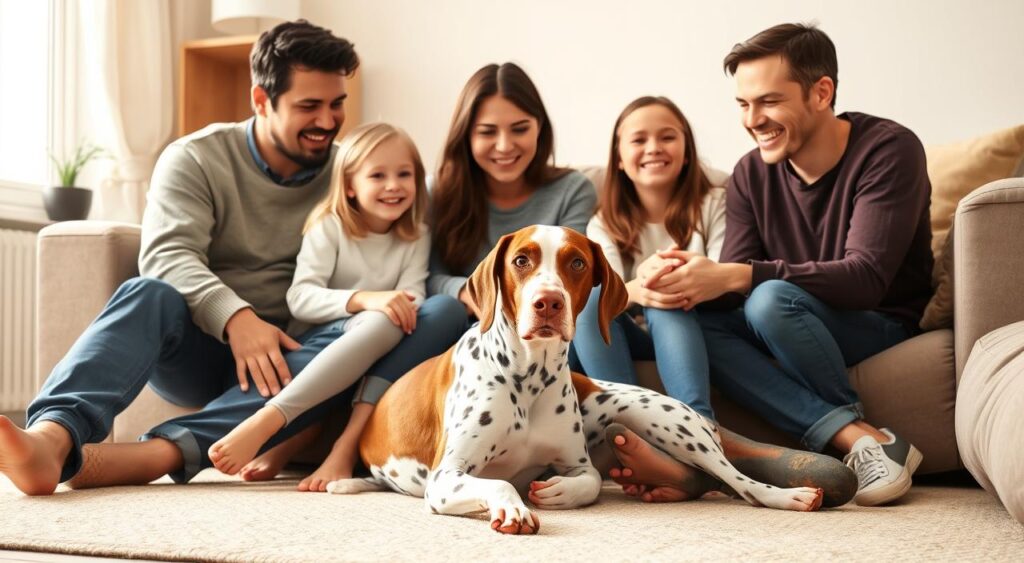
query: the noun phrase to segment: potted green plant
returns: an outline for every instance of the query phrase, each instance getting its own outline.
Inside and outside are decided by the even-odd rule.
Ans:
[[[79,174],[87,163],[104,155],[102,148],[84,142],[78,146],[70,158],[58,159],[51,154],[50,156],[60,180],[60,186],[52,186],[44,188],[43,194],[44,206],[48,217],[53,221],[76,220],[85,219],[88,215],[91,205],[92,193],[90,189],[74,186]]]

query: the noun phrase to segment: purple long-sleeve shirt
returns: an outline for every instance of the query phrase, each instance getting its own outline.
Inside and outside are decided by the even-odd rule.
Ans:
[[[781,279],[795,284],[834,308],[844,310],[873,310],[896,316],[914,330],[931,295],[930,279],[933,262],[930,246],[931,233],[928,212],[931,190],[922,143],[910,130],[892,121],[860,113],[849,112],[837,116],[851,123],[848,145],[838,165],[813,184],[805,184],[787,161],[772,165],[766,165],[755,148],[736,164],[728,189],[726,237],[720,261],[752,264],[752,290],[766,280]]]

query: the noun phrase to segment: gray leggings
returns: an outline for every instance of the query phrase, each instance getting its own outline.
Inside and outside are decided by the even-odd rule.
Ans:
[[[384,313],[377,311],[364,311],[342,321],[338,321],[341,335],[311,360],[298,376],[277,395],[267,402],[282,413],[288,424],[304,412],[325,400],[345,390],[358,381],[373,364],[396,346],[404,336],[401,329],[392,323]]]

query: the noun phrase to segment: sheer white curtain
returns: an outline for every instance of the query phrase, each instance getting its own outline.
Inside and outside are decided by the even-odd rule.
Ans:
[[[79,10],[84,51],[80,57],[81,67],[90,77],[98,114],[91,120],[103,126],[95,135],[97,143],[107,148],[114,162],[109,172],[95,187],[92,218],[139,223],[141,219],[150,177],[156,159],[172,134],[174,94],[172,67],[173,49],[169,0],[87,0],[80,4]]]

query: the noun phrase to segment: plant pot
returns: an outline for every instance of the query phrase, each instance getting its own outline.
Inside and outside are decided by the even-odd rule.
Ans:
[[[43,194],[44,205],[48,218],[53,221],[82,220],[88,216],[92,200],[92,191],[85,188],[58,186],[44,187]]]

